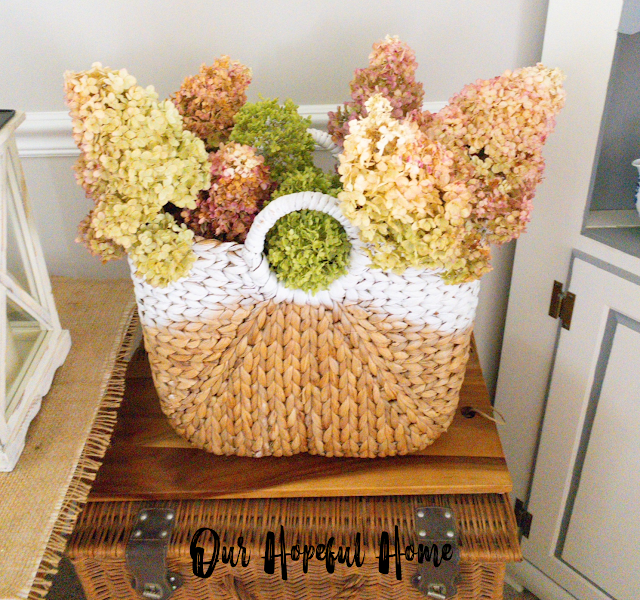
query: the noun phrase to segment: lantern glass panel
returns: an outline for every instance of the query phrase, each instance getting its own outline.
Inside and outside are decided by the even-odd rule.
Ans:
[[[9,297],[7,297],[6,332],[6,358],[5,362],[6,386],[6,411],[5,418],[8,419],[17,403],[24,392],[24,388],[30,368],[38,354],[38,350],[46,334],[42,325]]]
[[[25,291],[35,298],[36,294],[33,275],[29,266],[30,263],[27,248],[29,237],[19,230],[21,221],[19,220],[13,203],[9,201],[8,206],[7,241],[7,272],[16,283]],[[19,202],[20,198],[14,199]]]

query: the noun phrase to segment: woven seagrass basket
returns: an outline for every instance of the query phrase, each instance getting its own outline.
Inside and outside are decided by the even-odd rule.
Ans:
[[[437,273],[410,269],[400,275],[371,268],[356,229],[341,213],[336,199],[319,193],[305,192],[277,198],[258,214],[243,245],[204,239],[193,244],[197,260],[188,276],[164,288],[152,287],[133,273],[135,291],[154,380],[164,412],[177,432],[196,446],[214,453],[257,457],[290,455],[302,452],[331,456],[372,457],[404,454],[425,448],[447,429],[455,413],[466,365],[480,282],[446,286]],[[265,236],[280,217],[303,208],[326,212],[341,222],[352,244],[349,270],[326,290],[315,294],[285,288],[276,278],[263,254]],[[335,147],[319,134],[315,139],[335,153]]]

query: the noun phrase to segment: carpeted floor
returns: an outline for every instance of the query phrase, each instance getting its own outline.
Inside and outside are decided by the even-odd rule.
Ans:
[[[54,577],[52,586],[47,596],[47,600],[86,600],[85,596],[72,564],[66,557],[63,557],[60,562],[58,574]]]

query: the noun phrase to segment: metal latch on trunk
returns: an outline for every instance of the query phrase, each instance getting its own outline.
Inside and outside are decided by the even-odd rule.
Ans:
[[[415,524],[419,550],[422,554],[422,561],[419,556],[417,571],[412,580],[413,585],[428,598],[435,600],[445,600],[455,595],[457,591],[456,581],[460,568],[460,555],[458,543],[458,536],[454,513],[449,507],[422,507],[416,509]]]
[[[167,600],[177,588],[183,584],[179,574],[167,572],[166,561],[167,549],[175,521],[175,513],[172,509],[158,508],[148,508],[140,511],[137,516],[129,539],[126,548],[126,561],[127,567],[133,578],[132,584],[137,593],[149,600]]]

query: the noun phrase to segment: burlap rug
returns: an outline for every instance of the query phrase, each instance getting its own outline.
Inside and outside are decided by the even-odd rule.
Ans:
[[[52,282],[56,303],[63,328],[70,331],[72,347],[65,363],[57,372],[50,390],[43,400],[42,408],[30,426],[24,451],[14,471],[0,474],[0,599],[44,598],[50,586],[50,576],[56,572],[58,563],[76,519],[84,504],[109,442],[116,419],[116,411],[123,396],[126,365],[137,339],[138,325],[131,282],[127,280],[93,281],[53,278]]]

